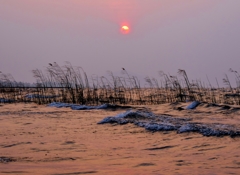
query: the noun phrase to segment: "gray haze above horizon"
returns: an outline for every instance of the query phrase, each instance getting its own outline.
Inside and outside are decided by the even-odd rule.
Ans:
[[[115,74],[119,74],[123,66],[131,74],[143,78],[147,76],[159,79],[158,70],[171,75],[177,75],[178,68],[186,70],[190,79],[200,79],[206,82],[206,74],[214,85],[216,78],[221,82],[226,72],[234,83],[234,76],[229,72],[229,68],[240,72],[240,1],[236,0],[197,0],[193,2],[189,0],[158,0],[123,0],[119,1],[115,0],[54,0],[50,1],[44,0],[0,0],[0,72],[11,73],[17,81],[34,82],[31,70],[38,69],[44,70],[48,63],[56,62],[60,65],[64,65],[67,60],[74,66],[81,66],[89,76],[95,74],[100,76],[105,75],[107,71],[111,71]],[[120,32],[121,25],[126,23],[130,26],[130,34],[124,34]]]

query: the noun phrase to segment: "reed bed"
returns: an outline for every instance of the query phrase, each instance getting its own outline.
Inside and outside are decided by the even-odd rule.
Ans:
[[[226,87],[220,87],[217,78],[216,80],[218,87],[216,88],[212,86],[210,82],[206,83],[202,82],[199,80],[189,80],[188,76],[185,70],[179,69],[177,76],[172,76],[160,71],[157,80],[156,78],[146,77],[145,80],[146,85],[142,87],[139,79],[135,76],[130,75],[123,67],[122,76],[115,76],[112,72],[108,72],[109,76],[88,76],[82,67],[74,67],[68,62],[62,66],[61,66],[55,62],[49,64],[44,71],[37,69],[32,71],[33,75],[36,80],[34,84],[18,82],[9,74],[0,73],[0,102],[34,102],[40,104],[45,104],[53,102],[58,102],[88,105],[97,105],[106,103],[128,105],[151,105],[169,103],[191,101],[197,101],[211,103],[218,103],[234,105],[240,105],[240,76],[237,71],[230,69],[230,73],[234,75],[237,87],[233,87],[230,82],[227,73],[223,79],[223,81]]]

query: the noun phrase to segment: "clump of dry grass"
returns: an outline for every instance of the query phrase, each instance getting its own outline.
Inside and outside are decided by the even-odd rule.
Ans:
[[[36,80],[35,84],[20,83],[15,81],[11,75],[0,72],[0,99],[10,99],[17,102],[35,102],[39,104],[44,104],[54,102],[74,103],[88,105],[97,105],[105,103],[120,104],[134,104],[138,105],[151,104],[157,104],[177,102],[191,101],[195,100],[204,102],[213,103],[240,104],[240,76],[237,71],[230,69],[230,72],[234,74],[238,86],[234,89],[226,73],[224,80],[223,81],[227,87],[225,88],[220,88],[217,80],[218,88],[213,88],[207,76],[208,84],[206,84],[200,80],[190,81],[185,70],[179,69],[177,76],[168,75],[161,71],[159,73],[159,79],[148,77],[145,78],[146,86],[142,87],[138,78],[129,74],[126,69],[122,68],[123,76],[117,76],[108,71],[109,77],[101,76],[93,76],[89,77],[82,67],[74,67],[67,61],[65,65],[61,66],[55,62],[49,64],[44,71],[37,69],[32,71],[33,75]]]

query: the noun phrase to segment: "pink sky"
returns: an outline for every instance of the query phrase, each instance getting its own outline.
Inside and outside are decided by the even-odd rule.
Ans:
[[[120,0],[103,0],[99,1],[93,0],[40,0],[21,0],[17,2],[14,0],[1,0],[2,1],[0,8],[1,19],[8,20],[13,22],[27,25],[31,25],[41,30],[50,27],[55,27],[61,30],[61,28],[66,29],[70,28],[71,31],[74,26],[76,30],[81,30],[85,28],[89,30],[89,28],[86,24],[87,18],[98,18],[115,24],[116,25],[128,24],[140,33],[142,29],[136,29],[137,23],[141,23],[142,19],[154,13],[159,12],[158,20],[147,24],[146,28],[151,28],[164,22],[184,18],[201,13],[219,3],[219,0],[211,0],[210,2],[207,0],[196,1],[188,0],[175,1],[163,0],[159,1],[159,0],[150,1],[144,0]],[[90,30],[95,32],[99,26],[95,26],[95,28]]]
[[[229,1],[223,0],[113,0],[10,0],[0,0],[0,62],[0,71],[12,74],[17,79],[24,81],[32,81],[33,79],[30,71],[35,68],[43,69],[50,62],[56,61],[62,64],[66,61],[70,61],[75,65],[81,66],[90,74],[104,74],[109,70],[117,72],[123,67],[138,75],[147,76],[156,76],[159,70],[176,74],[178,68],[185,69],[195,78],[204,78],[207,73],[214,80],[218,75],[220,80],[230,67],[239,71],[238,62],[240,53],[238,47],[239,42],[240,20],[240,0],[233,0]],[[128,35],[123,35],[119,32],[122,24],[129,24],[131,31]]]

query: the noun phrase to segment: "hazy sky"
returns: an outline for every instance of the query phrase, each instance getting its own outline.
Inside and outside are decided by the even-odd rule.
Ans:
[[[18,81],[33,81],[31,70],[36,68],[43,69],[51,62],[56,62],[62,65],[65,61],[69,61],[75,66],[80,66],[84,68],[88,75],[96,74],[105,75],[108,70],[118,73],[123,67],[131,73],[141,76],[152,76],[157,78],[160,70],[176,76],[178,68],[185,69],[191,79],[200,78],[206,82],[206,73],[213,82],[216,76],[220,82],[226,72],[230,75],[227,69],[231,68],[240,71],[240,0],[0,0],[0,71],[12,74]],[[120,29],[122,24],[130,26],[130,32],[126,34],[121,33]]]

